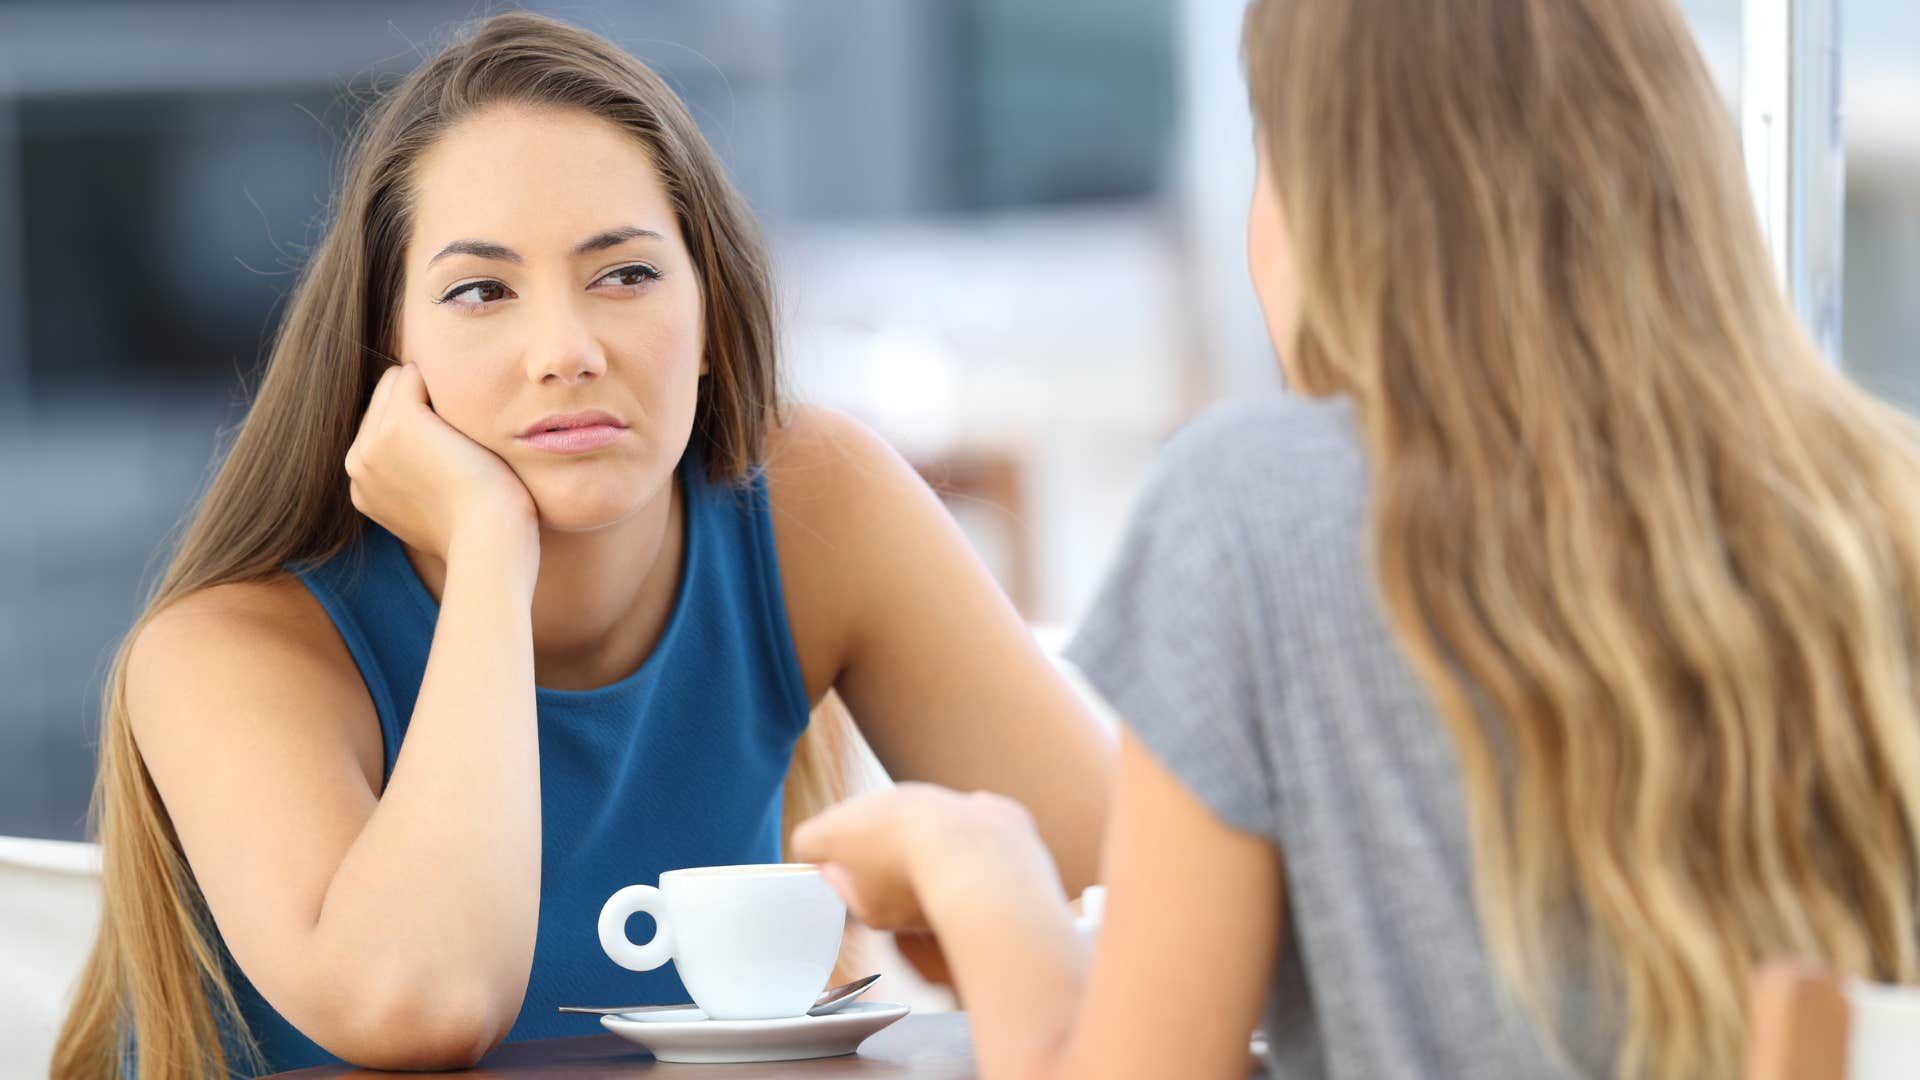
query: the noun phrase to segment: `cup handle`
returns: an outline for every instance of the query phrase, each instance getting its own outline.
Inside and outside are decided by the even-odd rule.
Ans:
[[[604,904],[598,920],[598,936],[603,949],[612,960],[624,968],[635,971],[648,971],[659,967],[671,959],[673,942],[670,927],[664,913],[663,894],[653,886],[635,884],[616,891]],[[635,912],[645,912],[653,916],[656,926],[655,935],[644,945],[635,945],[626,935],[626,921]]]

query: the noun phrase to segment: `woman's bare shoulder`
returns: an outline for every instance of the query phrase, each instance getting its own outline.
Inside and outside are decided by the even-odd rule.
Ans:
[[[149,617],[136,635],[129,656],[130,667],[143,658],[188,661],[212,648],[258,652],[277,646],[297,646],[317,660],[344,659],[351,671],[351,657],[315,596],[292,574],[281,573],[265,579],[221,584],[203,588],[168,602]]]
[[[819,697],[840,671],[859,623],[870,615],[872,595],[882,588],[884,564],[899,552],[916,550],[930,515],[942,513],[938,501],[910,465],[870,428],[828,408],[802,406],[789,409],[781,424],[770,433],[764,459],[766,483],[790,627],[810,692]]]
[[[793,536],[781,539],[784,563],[788,545],[798,549],[811,545],[845,552],[849,545],[884,546],[899,533],[911,534],[927,512],[943,513],[937,497],[912,465],[881,436],[854,418],[821,407],[795,407],[769,436],[765,458],[765,474],[777,531],[784,527]]]
[[[129,646],[126,663],[127,706],[137,739],[148,754],[154,741],[237,733],[240,727],[263,736],[279,728],[276,719],[294,720],[291,729],[348,747],[376,788],[382,771],[382,747],[377,715],[353,657],[318,599],[294,576],[283,573],[265,579],[209,586],[169,602],[143,622]],[[312,718],[331,720],[314,732]]]

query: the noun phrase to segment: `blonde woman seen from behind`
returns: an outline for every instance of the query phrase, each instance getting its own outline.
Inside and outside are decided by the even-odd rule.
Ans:
[[[917,786],[854,801],[799,827],[798,850],[831,863],[854,908],[879,925],[932,925],[970,1008],[983,1075],[996,1079],[1244,1076],[1249,1029],[1266,1028],[1271,1072],[1282,1076],[1731,1077],[1739,1073],[1749,973],[1766,957],[1805,955],[1852,976],[1920,979],[1920,718],[1920,463],[1914,426],[1857,390],[1816,355],[1774,283],[1746,192],[1730,120],[1671,0],[1255,0],[1245,22],[1244,56],[1261,167],[1249,221],[1249,264],[1288,383],[1302,396],[1230,406],[1183,433],[1160,462],[1113,575],[1069,653],[1128,722],[1104,854],[1107,923],[1088,968],[1078,961],[1057,884],[1022,812],[1002,799]]]

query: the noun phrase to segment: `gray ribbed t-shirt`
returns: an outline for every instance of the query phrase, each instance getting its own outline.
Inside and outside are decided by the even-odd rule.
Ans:
[[[1502,994],[1482,947],[1475,909],[1464,805],[1452,743],[1390,635],[1374,590],[1365,535],[1366,464],[1348,406],[1276,395],[1217,408],[1179,434],[1159,457],[1114,567],[1067,654],[1149,750],[1226,824],[1270,839],[1286,866],[1286,926],[1265,1021],[1273,1077],[1610,1077],[1617,1028],[1592,987],[1566,987],[1557,1052]]]

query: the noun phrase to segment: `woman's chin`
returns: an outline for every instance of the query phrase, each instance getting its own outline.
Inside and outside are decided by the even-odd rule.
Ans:
[[[535,491],[534,498],[541,528],[561,532],[588,532],[616,524],[630,517],[642,508],[634,499],[598,498],[585,498],[575,495],[544,497]]]

